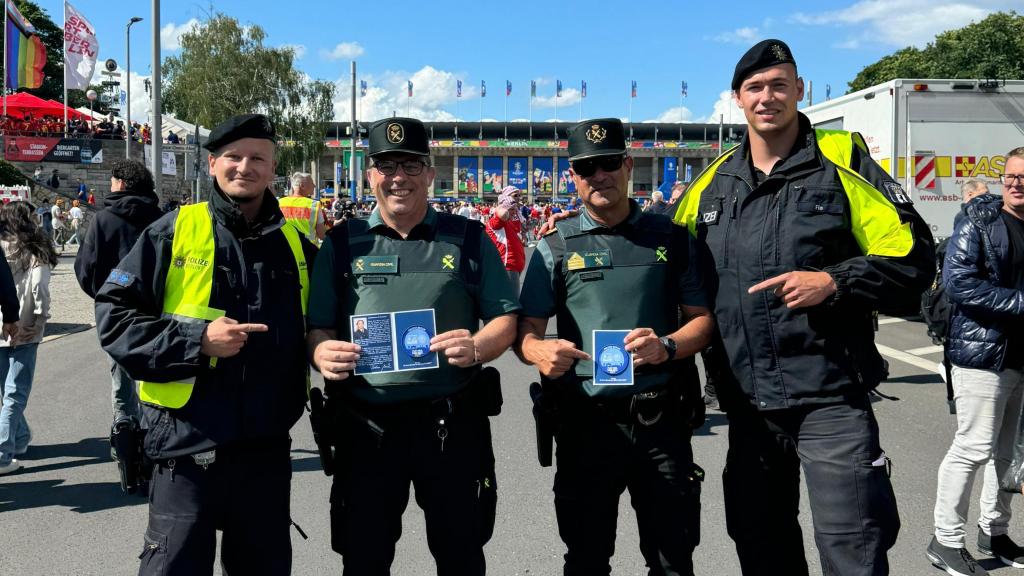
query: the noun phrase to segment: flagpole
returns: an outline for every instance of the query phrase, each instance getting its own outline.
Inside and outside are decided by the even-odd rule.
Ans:
[[[584,96],[581,89],[581,93],[579,103],[579,114],[578,121],[582,122],[583,110],[583,100]]]
[[[66,137],[68,133],[68,120],[67,105],[68,101],[67,80],[67,43],[65,37],[63,49],[64,51],[63,76],[63,99],[64,109],[63,113],[64,119],[64,131]],[[66,31],[67,17],[67,2],[65,0],[63,8],[63,13],[64,19],[63,30]]]
[[[504,103],[504,117],[505,121],[504,134],[504,138],[507,142],[508,116],[508,98],[509,94],[508,83],[506,86],[506,95]]]
[[[8,0],[4,0],[4,9],[3,40],[4,44],[3,49],[3,66],[4,70],[3,77],[3,89],[2,93],[3,101],[3,116],[7,117],[7,103],[6,99],[7,95],[7,81],[8,69],[7,46],[7,33],[8,11]]]

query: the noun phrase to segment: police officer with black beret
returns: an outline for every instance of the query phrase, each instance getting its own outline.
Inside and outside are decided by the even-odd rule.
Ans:
[[[557,222],[555,231],[542,238],[529,263],[520,297],[522,308],[516,351],[522,360],[537,367],[557,408],[557,468],[554,487],[559,533],[566,545],[565,575],[610,574],[620,495],[628,488],[637,517],[641,549],[651,573],[693,575],[692,552],[700,540],[699,522],[701,469],[693,463],[689,406],[702,405],[696,376],[684,362],[707,343],[713,329],[709,291],[704,281],[697,242],[663,215],[642,212],[636,202],[626,196],[633,160],[626,155],[623,125],[618,119],[596,119],[575,124],[569,135],[570,172],[584,206],[580,213]],[[625,331],[599,350],[594,348],[600,330]],[[621,375],[633,370],[633,380],[622,385],[604,384],[607,375]],[[545,339],[549,317],[557,318],[557,339]]]
[[[430,162],[427,132],[419,119],[389,118],[374,123],[369,130],[369,181],[378,203],[368,220],[351,219],[329,231],[318,257],[311,289],[309,352],[313,363],[327,381],[328,411],[332,414],[337,457],[331,496],[332,548],[344,557],[345,574],[389,574],[412,484],[425,517],[427,540],[441,576],[477,576],[485,574],[484,546],[492,534],[497,494],[488,416],[498,413],[500,402],[496,372],[480,365],[500,356],[513,342],[518,301],[498,254],[480,223],[438,212],[428,206],[428,189],[436,173]],[[430,348],[417,348],[401,334],[393,334],[391,347],[357,337],[357,318],[415,310],[433,310],[436,330],[426,322],[414,327]],[[353,374],[362,355],[380,357],[381,347],[400,356],[437,354],[437,368]],[[387,330],[364,323],[371,336]]]
[[[212,130],[206,146],[215,186],[208,203],[183,206],[154,222],[112,272],[96,296],[97,329],[102,346],[137,382],[143,417],[145,454],[153,461],[148,524],[141,553],[140,575],[212,575],[218,529],[223,532],[220,556],[225,574],[287,575],[291,569],[290,513],[290,429],[300,416],[306,401],[309,371],[305,351],[305,312],[309,270],[317,249],[287,224],[269,187],[275,173],[275,129],[267,117],[253,114],[232,117]]]
[[[717,361],[712,363],[718,397],[729,418],[729,449],[723,479],[728,533],[735,543],[743,575],[808,575],[798,514],[801,467],[807,484],[817,546],[824,573],[845,576],[888,575],[888,554],[901,526],[889,474],[890,462],[882,447],[868,393],[885,377],[885,366],[874,345],[873,310],[896,315],[916,313],[921,292],[930,285],[935,268],[930,230],[914,209],[908,193],[873,161],[860,135],[836,130],[816,130],[797,108],[805,89],[790,48],[779,39],[758,42],[738,60],[732,82],[735,102],[744,112],[749,128],[740,145],[723,155],[695,180],[680,203],[674,219],[708,244],[718,281],[715,312],[721,337]]]

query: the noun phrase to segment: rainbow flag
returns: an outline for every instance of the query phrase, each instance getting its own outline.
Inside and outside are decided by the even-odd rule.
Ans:
[[[21,15],[13,5],[5,2],[8,7],[8,17],[6,35],[7,42],[5,48],[5,67],[7,78],[7,88],[13,90],[23,87],[32,89],[40,87],[44,79],[43,68],[46,63],[46,50],[39,37],[31,32],[35,29]]]

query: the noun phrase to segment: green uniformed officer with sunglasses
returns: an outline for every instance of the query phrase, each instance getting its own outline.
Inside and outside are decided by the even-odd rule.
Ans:
[[[556,229],[541,240],[529,263],[520,297],[521,313],[516,350],[522,360],[537,367],[557,409],[557,467],[554,488],[559,533],[566,545],[565,574],[609,574],[614,545],[619,497],[628,487],[637,516],[641,550],[652,573],[693,575],[692,552],[699,542],[699,497],[703,471],[694,464],[690,440],[692,419],[687,407],[701,401],[691,357],[707,344],[713,330],[709,291],[705,284],[697,242],[661,214],[644,213],[626,192],[633,161],[626,153],[623,125],[618,119],[596,119],[575,124],[569,135],[570,171],[584,209],[578,214],[557,222]],[[594,351],[595,331],[622,330],[621,341]],[[621,374],[632,363],[632,384],[604,385],[606,374]],[[557,317],[557,338],[545,339],[549,317]]]
[[[483,549],[494,526],[496,490],[489,420],[499,407],[494,370],[480,365],[501,355],[513,343],[518,306],[514,288],[494,247],[480,223],[436,211],[428,205],[428,189],[436,173],[430,165],[429,142],[423,123],[412,118],[387,118],[372,125],[369,131],[369,181],[378,203],[368,220],[352,219],[330,231],[318,256],[311,283],[309,349],[312,361],[327,381],[328,413],[333,416],[336,463],[331,498],[332,548],[343,556],[346,574],[388,574],[392,563],[412,485],[426,520],[426,534],[440,574],[483,576],[486,570]],[[427,322],[402,330],[396,313],[393,343],[396,365],[436,353],[436,368],[375,372],[355,369],[362,358],[382,358],[379,334],[388,330],[374,315],[433,309],[435,326]]]

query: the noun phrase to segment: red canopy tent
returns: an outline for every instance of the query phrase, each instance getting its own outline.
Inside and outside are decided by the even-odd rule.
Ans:
[[[37,117],[44,116],[51,116],[63,118],[65,106],[59,102],[43,99],[26,92],[22,92],[4,97],[8,116],[16,118],[24,117],[25,113],[30,113]],[[67,107],[68,118],[84,118],[83,114],[72,108]]]

